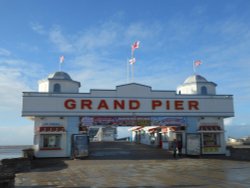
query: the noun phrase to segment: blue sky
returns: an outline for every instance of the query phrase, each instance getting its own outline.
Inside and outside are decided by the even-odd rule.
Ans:
[[[65,60],[61,70],[68,72],[73,79],[82,82],[81,92],[88,92],[90,88],[99,89],[114,89],[116,85],[127,83],[126,72],[126,62],[130,55],[130,45],[137,40],[141,41],[140,48],[136,50],[135,54],[137,61],[135,65],[135,82],[148,85],[157,90],[174,90],[189,76],[193,74],[192,64],[194,60],[200,59],[203,63],[196,71],[208,80],[218,84],[217,89],[217,94],[234,94],[235,117],[225,120],[226,135],[237,137],[250,135],[250,72],[250,1],[246,0],[206,0],[153,0],[108,0],[104,1],[90,0],[78,0],[70,1],[60,0],[26,1],[10,0],[0,0],[0,129],[0,145],[17,144],[33,144],[33,122],[21,117],[22,91],[37,91],[37,81],[46,77],[51,73],[58,71],[59,57],[64,54]]]

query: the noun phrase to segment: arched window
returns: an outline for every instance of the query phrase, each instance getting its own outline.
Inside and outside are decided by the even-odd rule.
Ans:
[[[201,88],[201,94],[203,95],[207,95],[207,87],[203,86]]]
[[[60,93],[61,91],[61,85],[57,83],[54,85],[53,92]]]

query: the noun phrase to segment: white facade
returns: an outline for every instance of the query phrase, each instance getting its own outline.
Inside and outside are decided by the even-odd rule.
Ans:
[[[115,127],[111,127],[107,126],[108,127],[100,127],[97,133],[93,139],[93,141],[107,142],[114,141],[115,141],[116,137],[116,129]]]
[[[117,86],[115,90],[92,90],[88,93],[79,93],[80,82],[74,81],[66,72],[56,72],[46,79],[39,81],[39,87],[38,92],[23,92],[23,103],[22,116],[33,117],[35,126],[35,136],[34,140],[35,154],[38,157],[67,157],[71,155],[71,135],[81,133],[87,126],[133,126],[137,125],[142,126],[155,126],[160,128],[156,129],[154,133],[147,136],[147,128],[138,142],[145,144],[161,145],[167,148],[166,143],[162,144],[163,140],[171,141],[175,136],[179,136],[182,140],[183,145],[185,145],[186,134],[193,133],[200,134],[202,141],[201,149],[203,154],[221,154],[225,153],[225,144],[223,119],[234,116],[233,99],[233,95],[216,95],[216,84],[208,81],[200,75],[194,75],[186,79],[184,83],[176,89],[178,91],[164,91],[152,90],[149,86],[133,83]],[[161,127],[184,127],[184,130],[177,130],[162,132]]]
[[[178,87],[177,88],[177,93],[180,94],[197,95],[216,95],[216,84],[212,82],[208,82],[205,78],[199,75],[192,75],[185,80],[183,84]]]
[[[55,73],[48,76],[48,79],[44,79],[39,81],[38,84],[38,92],[59,93],[78,93],[79,91],[80,85],[81,87],[80,82],[74,81],[71,78],[67,73],[61,72],[55,72]]]

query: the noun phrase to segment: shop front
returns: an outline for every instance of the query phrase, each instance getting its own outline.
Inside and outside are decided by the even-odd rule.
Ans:
[[[215,124],[204,124],[199,126],[199,130],[198,131],[201,135],[202,154],[216,154],[220,153],[224,154],[225,152],[225,147],[222,147],[223,143],[224,145],[224,139],[223,141],[224,136],[224,132],[219,125]]]

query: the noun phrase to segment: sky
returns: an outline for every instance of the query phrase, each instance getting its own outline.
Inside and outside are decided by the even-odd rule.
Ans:
[[[203,63],[197,69],[197,73],[217,84],[217,94],[230,94],[234,96],[235,117],[225,119],[226,136],[237,137],[250,136],[250,19],[250,1],[244,0],[136,0],[77,0],[71,1],[67,0],[26,0],[22,1],[14,0],[0,0],[0,145],[33,144],[33,122],[21,116],[22,106],[22,91],[38,91],[38,81],[59,70],[59,57],[64,55],[65,60],[61,68],[71,76],[73,80],[80,81],[82,85],[79,92],[87,92],[91,89],[114,89],[118,85],[127,84],[127,61],[131,53],[131,43],[140,40],[140,48],[135,51],[136,62],[134,66],[134,82],[150,86],[155,90],[175,90],[189,76],[193,74],[193,62],[200,59]]]

